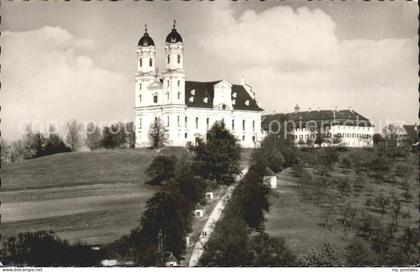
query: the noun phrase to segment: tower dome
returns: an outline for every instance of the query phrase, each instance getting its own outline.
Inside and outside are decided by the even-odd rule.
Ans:
[[[167,35],[166,39],[166,43],[174,43],[183,42],[181,35],[178,33],[175,27],[176,22],[174,19],[174,23],[172,31]]]
[[[138,43],[138,47],[139,46],[143,47],[154,46],[154,42],[152,38],[149,35],[147,31],[147,24],[145,27],[145,32],[143,36],[140,39]]]

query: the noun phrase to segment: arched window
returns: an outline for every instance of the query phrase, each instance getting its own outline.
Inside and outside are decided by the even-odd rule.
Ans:
[[[206,121],[206,128],[209,129],[209,118],[207,118]]]
[[[252,121],[252,126],[254,132],[255,130],[255,121]]]
[[[180,127],[181,126],[180,121],[180,116],[177,116],[177,126]]]
[[[152,67],[153,65],[153,60],[151,57],[149,60],[149,66]]]
[[[168,91],[166,94],[167,96],[167,100],[169,100],[170,96]]]
[[[232,119],[232,130],[235,130],[235,121],[236,120]]]
[[[139,97],[139,101],[141,104],[142,100],[142,95],[140,93]]]
[[[167,64],[170,64],[170,55],[168,55],[167,58]]]
[[[199,119],[197,116],[195,120],[196,128],[197,130],[199,127]]]
[[[188,117],[185,117],[185,128],[189,127],[188,126]]]
[[[180,87],[180,81],[179,79],[177,83],[178,87]]]
[[[167,125],[169,128],[170,124],[170,118],[168,114],[167,119]]]
[[[179,55],[177,55],[177,61],[179,65],[181,61],[181,56]]]
[[[158,103],[158,97],[157,93],[154,93],[153,96],[153,101],[154,103]]]
[[[181,98],[181,93],[179,92],[178,91],[177,96],[178,100],[182,99]]]
[[[142,83],[139,83],[139,90],[142,90]]]
[[[167,87],[169,87],[170,83],[169,79],[168,81],[167,79]]]
[[[142,59],[141,57],[139,61],[140,67],[142,67]]]
[[[245,125],[245,120],[243,120],[242,123],[242,128],[244,132],[246,128]]]

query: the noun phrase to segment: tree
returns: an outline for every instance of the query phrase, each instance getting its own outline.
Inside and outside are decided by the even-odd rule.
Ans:
[[[402,205],[402,201],[398,195],[394,190],[391,194],[392,202],[392,213],[395,227],[398,227],[399,223],[398,220],[401,213]]]
[[[387,206],[390,204],[390,201],[388,197],[385,197],[383,193],[381,192],[374,200],[374,206],[380,210],[382,217],[385,214]]]
[[[11,147],[9,143],[4,139],[2,138],[0,138],[0,142],[1,160],[1,164],[7,163],[9,161],[10,157],[10,151]]]
[[[251,242],[249,238],[247,226],[242,220],[235,216],[226,216],[217,224],[213,233],[200,260],[200,266],[220,266],[224,267],[241,266],[251,266],[254,262],[254,251],[253,253]]]
[[[311,138],[307,138],[306,142],[306,146],[310,148],[312,148],[314,146],[314,142]]]
[[[255,150],[252,154],[251,158],[253,162],[257,163],[262,165],[262,167],[268,167],[274,172],[280,172],[285,161],[284,157],[278,149],[276,145],[271,141],[262,140],[264,141],[261,143],[261,147]]]
[[[317,251],[313,250],[312,248],[312,252],[303,257],[301,261],[301,265],[303,266],[326,267],[338,267],[342,265],[335,251],[331,246],[329,243],[324,243],[321,249]]]
[[[130,148],[134,148],[135,147],[136,135],[134,124],[133,122],[130,122],[126,124],[126,131],[128,143],[128,147]]]
[[[99,148],[101,144],[101,132],[99,128],[92,122],[90,123],[89,123],[87,127],[86,138],[86,145],[91,149],[89,150],[94,150]]]
[[[192,216],[192,212],[190,204],[181,196],[173,192],[169,192],[165,190],[161,190],[155,194],[152,198],[147,201],[144,213],[141,219],[140,228],[132,232],[130,239],[137,250],[137,262],[142,265],[149,266],[158,264],[157,251],[159,240],[160,238],[163,248],[163,252],[172,252],[177,259],[180,259],[185,250],[185,237],[190,232]]]
[[[296,262],[296,257],[290,249],[286,245],[284,238],[272,237],[265,233],[259,233],[251,238],[251,246],[255,256],[255,260],[252,265],[254,266],[263,267],[273,266],[280,267],[291,266],[295,266]]]
[[[146,183],[154,185],[159,185],[163,182],[165,182],[174,177],[177,160],[176,156],[171,156],[159,155],[154,158],[152,162],[146,170],[146,174],[152,179]]]
[[[73,120],[68,121],[66,125],[67,129],[66,134],[66,140],[67,144],[71,147],[72,152],[78,151],[81,146],[82,142],[80,134],[82,128],[81,124],[78,123],[77,120],[73,119]]]
[[[178,170],[176,172],[175,177],[168,182],[165,188],[167,191],[174,192],[180,195],[189,203],[193,206],[204,199],[207,186],[206,182],[200,177],[194,174],[191,168],[190,162],[179,162]]]
[[[233,197],[237,198],[236,202],[242,212],[242,215],[245,222],[250,228],[262,232],[265,220],[265,212],[269,212],[269,194],[271,190],[264,182],[263,178],[265,169],[258,165],[252,165],[249,169],[247,173],[238,186]]]
[[[375,265],[375,258],[376,258],[375,254],[371,249],[369,244],[365,241],[357,237],[355,237],[350,243],[348,247],[347,248],[347,265],[350,266],[354,267],[367,266],[371,266]]]
[[[412,170],[412,168],[406,163],[400,162],[395,164],[395,173],[398,177],[402,178],[406,178],[407,177],[411,174]]]
[[[149,138],[151,145],[152,148],[158,148],[164,146],[167,141],[167,137],[165,128],[163,123],[161,119],[157,117],[151,125],[149,131]]]
[[[59,153],[70,152],[71,148],[67,146],[66,145],[58,134],[52,133],[50,133],[48,138],[45,141],[45,147],[44,147],[42,152],[41,152],[40,156],[46,156]]]
[[[342,143],[342,136],[338,134],[335,134],[333,137],[332,142],[333,144],[338,145],[341,143]]]
[[[375,133],[373,136],[373,142],[374,146],[376,146],[385,141],[384,137],[379,133]]]
[[[193,148],[194,154],[192,167],[197,175],[199,175],[205,179],[215,180],[219,183],[224,184],[229,184],[234,182],[234,177],[240,173],[239,165],[241,148],[236,139],[225,127],[224,123],[216,122],[208,132],[206,142],[198,138],[197,145]]]
[[[419,233],[418,229],[414,228],[406,227],[400,237],[398,238],[399,246],[401,250],[405,255],[406,256],[405,265],[410,265],[417,264],[418,262],[418,254],[419,248],[418,250]]]
[[[0,252],[0,258],[3,264],[9,266],[40,266],[44,267],[55,266],[97,266],[101,258],[101,253],[93,251],[90,246],[80,244],[70,245],[67,240],[62,240],[52,232],[39,231],[37,232],[31,232],[19,233],[17,237],[10,237],[7,241],[3,242],[3,246]]]
[[[101,144],[104,148],[109,149],[113,149],[115,146],[113,138],[113,134],[111,132],[110,128],[106,126],[103,128],[102,135]]]
[[[370,162],[369,166],[371,170],[375,172],[375,175],[377,179],[383,178],[382,177],[383,175],[390,170],[390,161],[382,156],[377,156],[375,159]]]
[[[383,130],[384,139],[387,147],[396,147],[398,143],[398,133],[401,128],[393,124],[388,124]]]

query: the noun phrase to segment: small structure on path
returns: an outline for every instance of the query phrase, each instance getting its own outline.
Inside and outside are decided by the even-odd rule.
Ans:
[[[206,200],[213,200],[214,198],[214,196],[213,192],[207,192],[206,195]]]
[[[185,239],[186,247],[189,247],[191,245],[190,241],[190,237],[188,236],[187,235]]]
[[[264,178],[264,182],[272,189],[276,189],[277,187],[277,177],[273,171],[271,169],[267,168],[266,169]]]
[[[178,262],[176,258],[175,257],[171,251],[170,254],[166,257],[165,264],[166,267],[171,267],[178,266]]]
[[[197,217],[204,217],[204,211],[205,213],[204,207],[199,204],[197,204],[196,209],[194,211],[194,216]]]

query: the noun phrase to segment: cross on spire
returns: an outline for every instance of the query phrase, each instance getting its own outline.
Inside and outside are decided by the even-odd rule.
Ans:
[[[176,25],[176,18],[175,20],[174,18],[173,29],[175,29]]]
[[[145,33],[147,33],[147,24],[145,24]]]

